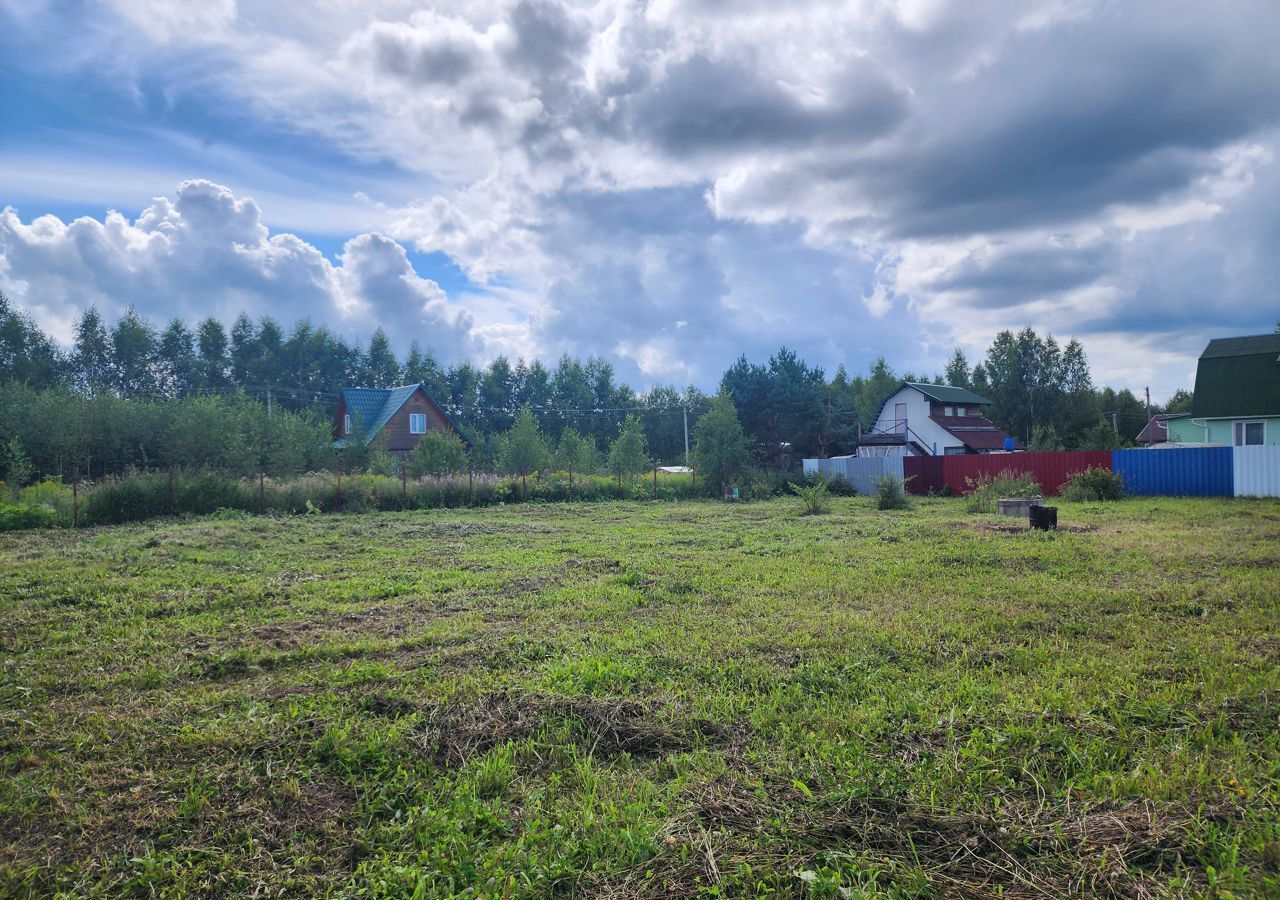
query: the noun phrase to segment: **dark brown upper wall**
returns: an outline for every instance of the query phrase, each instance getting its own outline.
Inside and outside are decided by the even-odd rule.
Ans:
[[[345,399],[340,392],[337,408],[333,422],[333,437],[336,439],[344,436],[343,430],[344,418],[346,412]]]
[[[428,397],[423,390],[417,390],[388,421],[383,430],[386,436],[386,446],[389,451],[408,451],[415,448],[422,436],[409,434],[409,414],[424,413],[427,417],[427,429],[454,429],[444,414]]]

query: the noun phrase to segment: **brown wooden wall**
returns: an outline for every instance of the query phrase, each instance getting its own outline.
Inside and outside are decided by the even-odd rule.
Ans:
[[[452,430],[452,426],[444,415],[426,395],[423,391],[417,391],[409,399],[389,420],[383,429],[386,434],[386,446],[389,451],[412,451],[416,446],[422,435],[410,435],[409,430],[409,414],[414,413],[424,413],[427,417],[427,428]]]

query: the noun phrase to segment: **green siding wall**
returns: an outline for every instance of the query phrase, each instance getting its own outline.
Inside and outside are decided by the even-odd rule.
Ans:
[[[1227,419],[1208,419],[1208,437],[1201,420],[1197,420],[1194,424],[1191,417],[1169,420],[1169,440],[1175,442],[1196,443],[1207,442],[1215,444],[1231,445],[1233,441],[1233,424],[1235,420]],[[1280,445],[1280,417],[1262,417],[1266,424],[1266,443],[1270,445]]]

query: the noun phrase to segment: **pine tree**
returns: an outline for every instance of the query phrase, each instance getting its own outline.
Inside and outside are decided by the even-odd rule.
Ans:
[[[389,339],[385,331],[380,326],[371,338],[365,364],[369,387],[387,388],[399,385],[402,379],[402,370],[393,350]]]
[[[163,392],[172,396],[184,395],[196,387],[198,368],[195,352],[195,338],[180,318],[173,318],[160,336],[156,353],[159,372],[158,381]]]
[[[72,366],[76,387],[87,395],[94,396],[109,390],[111,386],[114,363],[111,340],[96,307],[90,306],[82,315],[76,326]]]
[[[217,390],[226,387],[229,383],[228,339],[222,324],[214,318],[210,317],[202,321],[198,327],[197,334],[198,355],[197,382],[198,387]]]

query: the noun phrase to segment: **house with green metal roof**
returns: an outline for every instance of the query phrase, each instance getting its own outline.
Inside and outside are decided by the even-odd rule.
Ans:
[[[983,415],[994,402],[965,388],[924,383],[903,382],[883,403],[871,428],[862,432],[858,450],[859,456],[944,455],[999,452],[1023,447]]]
[[[1169,420],[1169,441],[1176,443],[1202,443],[1233,446],[1262,445],[1280,445],[1280,333],[1211,340],[1199,359],[1190,414]]]
[[[333,439],[340,445],[356,437],[367,443],[384,434],[385,447],[390,453],[409,454],[428,431],[440,429],[452,431],[461,438],[461,434],[443,408],[426,390],[422,383],[391,388],[345,388],[341,390],[333,424]]]

